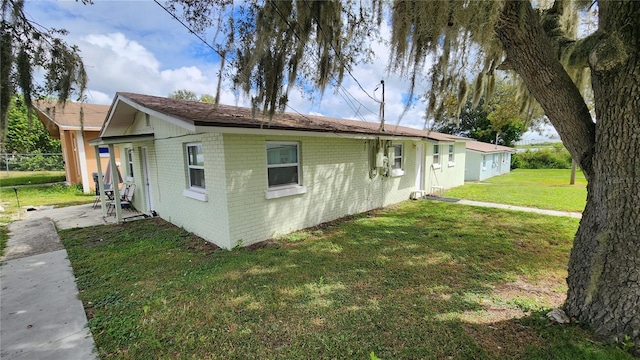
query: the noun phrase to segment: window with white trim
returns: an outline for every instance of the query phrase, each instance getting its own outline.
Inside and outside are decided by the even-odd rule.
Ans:
[[[133,149],[131,148],[127,148],[126,151],[127,172],[127,176],[132,178],[134,177],[133,168]]]
[[[440,149],[439,145],[435,144],[437,145],[433,145],[433,162],[434,166],[435,164],[439,165],[440,163],[440,156],[439,158],[440,153]]]
[[[482,155],[482,169],[484,170],[486,167],[486,155]]]
[[[448,145],[448,151],[449,149],[448,155],[448,159],[449,165],[450,165],[454,164],[455,156],[454,149],[454,145]]]
[[[299,145],[297,142],[266,142],[267,162],[268,184],[269,189],[300,185],[300,174]]]
[[[391,160],[393,161],[392,165],[392,169],[402,169],[403,167],[403,145],[401,144],[393,144],[392,146],[394,149],[394,158]]]
[[[186,143],[187,162],[188,182],[189,189],[202,191],[206,189],[204,167],[204,157],[203,148],[201,143]]]

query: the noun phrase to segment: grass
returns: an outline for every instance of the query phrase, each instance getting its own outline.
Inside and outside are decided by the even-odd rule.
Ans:
[[[8,186],[27,185],[45,184],[48,183],[64,182],[66,178],[64,171],[43,171],[37,172],[15,171],[10,171],[8,174],[3,170],[0,174],[0,186],[4,187]]]
[[[6,247],[8,238],[8,232],[7,225],[13,221],[18,220],[24,216],[24,206],[49,206],[53,205],[59,207],[83,204],[89,203],[93,201],[93,196],[85,194],[78,188],[74,186],[68,186],[60,184],[56,184],[52,186],[38,186],[18,187],[16,199],[16,193],[12,187],[0,188],[0,205],[5,209],[0,214],[0,256],[2,256]],[[18,199],[20,205],[18,207]]]
[[[100,357],[123,359],[313,359],[317,358],[382,359],[631,359],[624,351],[597,343],[581,327],[550,325],[543,312],[563,302],[568,256],[578,224],[576,219],[470,207],[445,203],[423,201],[403,203],[393,209],[380,210],[286,236],[259,248],[224,251],[183,230],[156,218],[124,224],[60,231],[60,237],[67,248]]]
[[[570,175],[570,170],[558,169],[516,169],[507,174],[493,177],[482,182],[468,182],[463,186],[447,190],[445,194],[448,197],[490,202],[554,210],[580,212],[584,209],[586,202],[586,181],[582,172],[576,172],[576,185],[569,185]]]

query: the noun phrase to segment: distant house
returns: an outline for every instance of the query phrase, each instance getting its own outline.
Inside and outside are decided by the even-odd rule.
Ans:
[[[133,201],[134,208],[144,213],[153,213],[226,249],[250,244],[348,215],[390,205],[431,190],[434,185],[446,188],[464,184],[464,142],[441,134],[397,126],[387,126],[384,132],[379,130],[379,124],[291,113],[277,114],[271,121],[258,115],[254,119],[251,109],[224,105],[214,106],[210,104],[128,93],[117,93],[98,139],[92,140],[91,145],[118,148],[127,155],[124,174],[136,185]],[[121,220],[122,212],[116,205],[116,216]]]
[[[491,144],[478,141],[466,141],[466,168],[464,177],[465,181],[481,181],[494,176],[510,172],[511,160],[511,154],[515,152],[515,149],[504,146]]]
[[[86,194],[96,189],[92,174],[97,171],[96,156],[93,148],[89,146],[89,141],[98,137],[102,125],[109,110],[109,106],[102,105],[68,102],[63,105],[59,104],[55,101],[39,101],[34,104],[38,118],[45,126],[51,137],[61,140],[61,144],[65,166],[66,181],[70,184],[81,184]],[[109,159],[108,147],[100,147],[100,159],[105,169]],[[83,125],[80,120],[81,108],[83,116]],[[119,153],[116,151],[116,158],[119,162]]]

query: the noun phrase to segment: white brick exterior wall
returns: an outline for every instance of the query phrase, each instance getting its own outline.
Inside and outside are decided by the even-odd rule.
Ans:
[[[134,148],[134,179],[137,186],[133,205],[146,213],[154,210],[164,219],[224,248],[230,249],[238,245],[247,245],[348,215],[362,212],[407,200],[415,189],[416,177],[416,142],[411,140],[391,142],[403,145],[403,163],[404,175],[395,177],[378,175],[372,180],[369,176],[369,148],[375,140],[355,139],[344,137],[307,137],[225,134],[210,132],[194,133],[159,119],[150,117],[155,140],[122,145],[122,149],[130,147]],[[306,193],[269,199],[265,197],[268,186],[267,175],[266,145],[268,141],[298,142],[299,146],[301,169],[299,176]],[[194,199],[182,193],[189,186],[186,166],[185,143],[202,142],[205,165],[206,199]],[[445,145],[440,152],[444,167],[440,169],[440,182],[450,187],[462,184],[464,174],[464,142],[456,145],[456,167],[447,167]],[[147,210],[142,153],[142,147],[147,147],[153,208]],[[430,177],[433,141],[425,144],[424,182],[426,191],[431,187]],[[141,116],[135,128],[145,128],[138,123],[144,120]]]
[[[245,245],[338,218],[406,200],[414,189],[415,177],[415,151],[410,140],[403,142],[405,151],[404,165],[405,175],[395,178],[379,176],[373,180],[369,178],[368,140],[313,137],[296,138],[280,136],[235,135],[224,134],[224,144],[226,159],[226,174],[231,243],[232,247],[239,242]],[[300,145],[301,183],[308,191],[304,194],[294,195],[273,199],[265,199],[265,192],[267,188],[266,141],[297,141]]]
[[[162,121],[152,118],[153,125],[156,139],[147,147],[153,198],[154,210],[164,219],[212,242],[224,248],[230,248],[227,205],[224,151],[221,134],[212,133],[192,134],[185,130]],[[188,187],[188,177],[186,167],[185,143],[201,142],[203,146],[205,166],[205,177],[207,201],[196,200],[183,195],[183,191]],[[144,190],[142,171],[141,176],[136,178],[137,186]],[[138,201],[145,201],[143,190],[140,199],[136,199],[136,204],[145,208],[145,204]]]

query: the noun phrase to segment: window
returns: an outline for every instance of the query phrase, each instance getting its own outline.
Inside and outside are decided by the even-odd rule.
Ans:
[[[299,171],[300,166],[299,159],[299,147],[298,143],[292,142],[267,142],[266,146],[267,156],[268,188],[282,187],[300,184]]]
[[[486,155],[482,155],[482,169],[484,170],[486,167]]]
[[[449,149],[448,156],[448,165],[450,166],[454,166],[455,164],[455,160],[454,145],[448,145],[448,151]]]
[[[403,145],[401,144],[395,144],[391,146],[394,148],[394,156],[392,165],[392,169],[402,169],[403,167]]]
[[[439,145],[434,145],[433,148],[433,163],[434,165],[438,165],[440,164],[439,151]]]
[[[133,168],[133,149],[129,148],[130,149],[126,149],[126,153],[127,171],[127,176],[131,177],[132,178],[134,177]]]
[[[201,143],[192,143],[186,145],[187,155],[187,162],[189,185],[190,189],[200,190],[204,190],[206,188],[205,184],[204,163],[204,159],[203,148]]]

